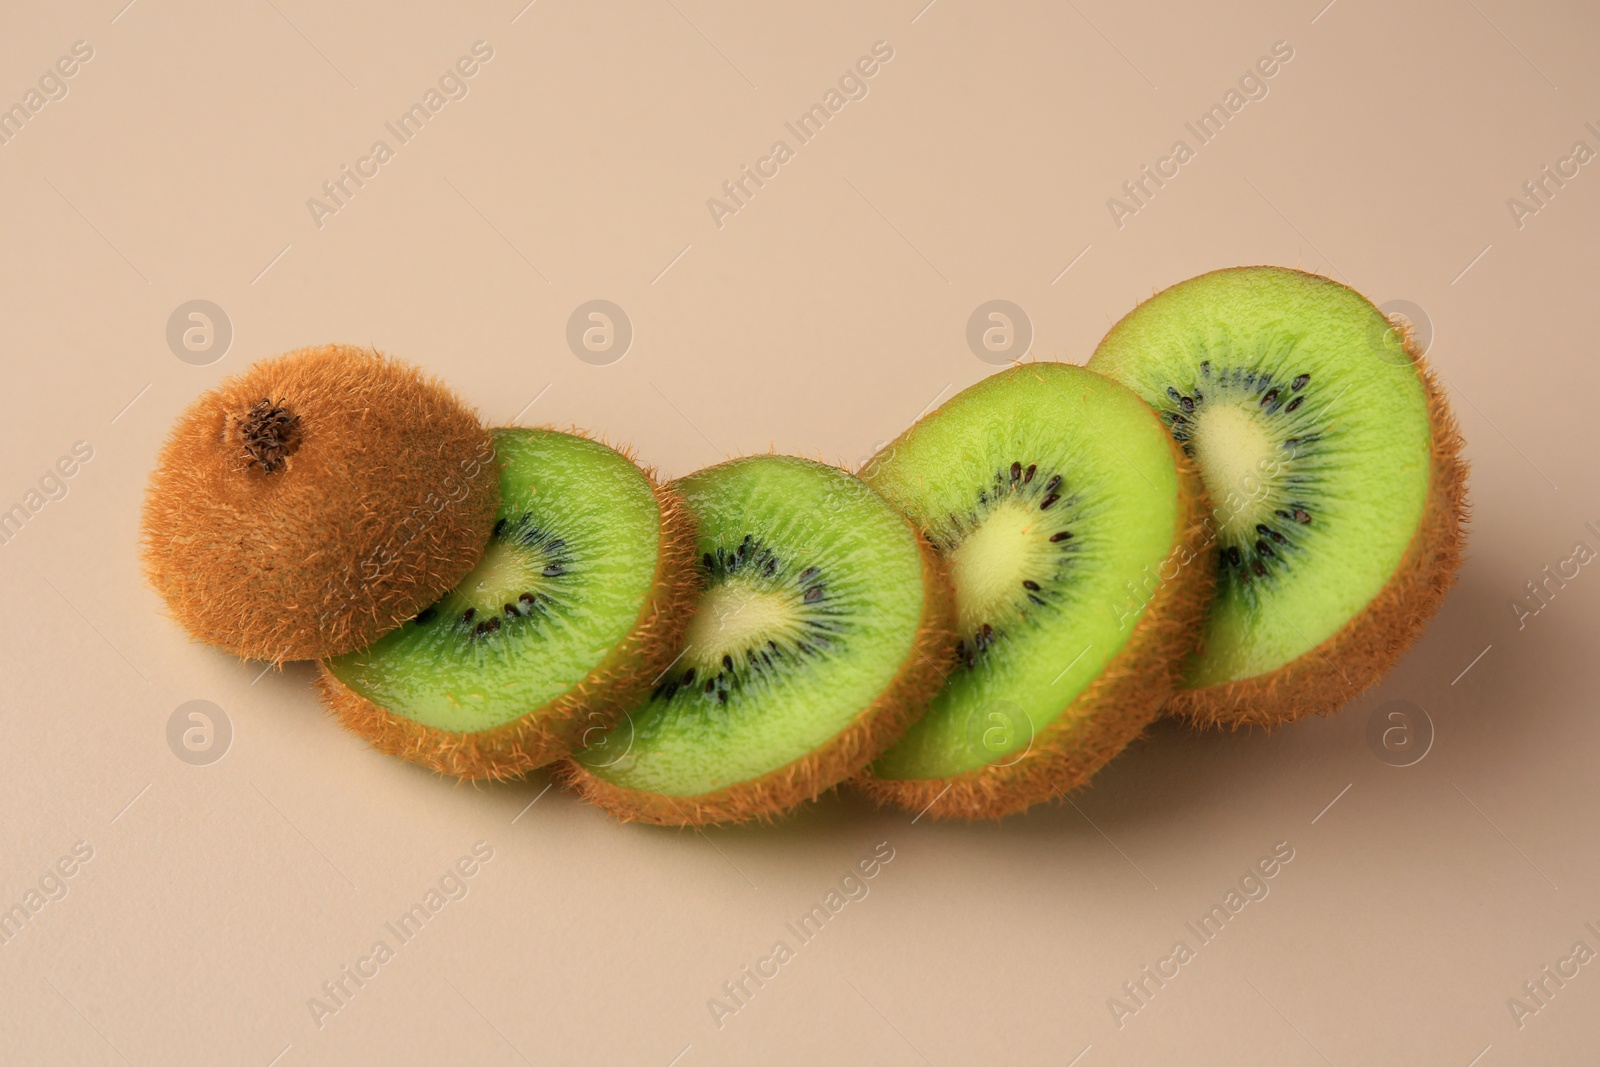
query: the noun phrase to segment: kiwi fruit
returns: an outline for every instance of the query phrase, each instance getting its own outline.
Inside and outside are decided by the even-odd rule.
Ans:
[[[357,347],[327,344],[260,361],[199,397],[180,417],[167,438],[149,482],[141,519],[145,573],[175,619],[196,638],[244,657],[279,662],[340,654],[369,644],[448,590],[473,568],[488,536],[498,498],[492,440],[474,412],[442,384],[403,363]]]
[[[566,754],[586,731],[600,729],[645,691],[671,660],[695,596],[692,520],[675,493],[661,488],[629,456],[579,434],[542,429],[499,429],[492,432],[500,466],[500,504],[478,563],[453,589],[372,646],[324,661],[318,682],[324,701],[345,726],[387,753],[462,779],[500,779],[518,776]]]
[[[948,583],[933,552],[901,515],[857,478],[839,469],[797,457],[760,456],[734,459],[672,483],[697,521],[699,567],[704,590],[672,666],[614,728],[574,754],[562,771],[578,792],[620,819],[681,826],[771,819],[858,772],[923,711],[949,665],[952,634]]]
[[[1124,386],[1078,367],[1057,362],[1014,366],[963,391],[890,443],[865,465],[861,476],[918,524],[949,565],[955,593],[959,640],[955,668],[926,715],[859,780],[871,795],[934,818],[998,818],[1078,788],[1158,716],[1195,644],[1215,569],[1198,542],[1205,505],[1198,477],[1150,407]]]
[[[1461,561],[1466,513],[1466,472],[1461,438],[1442,389],[1405,334],[1360,294],[1323,276],[1263,265],[1215,271],[1178,284],[1143,302],[1113,327],[1087,365],[1126,384],[1157,409],[1183,449],[1197,463],[1213,504],[1207,536],[1218,548],[1218,587],[1206,626],[1204,653],[1191,666],[1170,707],[1200,724],[1271,726],[1335,709],[1381,679],[1439,606]]]

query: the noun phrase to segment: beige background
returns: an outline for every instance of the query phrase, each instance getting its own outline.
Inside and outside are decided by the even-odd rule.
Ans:
[[[1519,1029],[1506,1001],[1600,926],[1595,684],[1600,580],[1588,566],[1520,629],[1511,601],[1582,542],[1600,550],[1594,424],[1600,165],[1586,166],[1519,228],[1506,201],[1581,140],[1600,150],[1599,18],[1592,6],[1479,0],[1134,6],[1106,2],[717,5],[704,0],[371,5],[365,12],[291,0],[109,2],[9,8],[0,35],[0,104],[20,99],[76,40],[95,55],[0,153],[5,390],[0,395],[0,509],[19,502],[78,440],[94,455],[0,552],[6,745],[0,760],[0,908],[17,903],[80,840],[94,856],[0,953],[0,1061],[27,1064],[587,1063],[1184,1064],[1574,1064],[1600,1061],[1600,963],[1589,964]],[[1423,309],[1474,460],[1472,557],[1441,615],[1384,686],[1338,715],[1263,736],[1198,735],[1162,724],[1075,801],[997,825],[942,826],[833,796],[776,829],[679,833],[615,826],[546,783],[464,789],[370,752],[319,711],[303,664],[275,675],[186,641],[136,572],[137,501],[165,426],[198,391],[257,357],[329,339],[372,344],[444,375],[491,419],[576,424],[631,443],[669,475],[768,446],[855,463],[935,401],[990,371],[965,343],[966,319],[983,300],[1014,300],[1032,319],[1034,357],[1083,362],[1109,323],[1154,289],[1216,266],[1296,263]],[[880,39],[895,53],[854,101],[719,230],[705,204]],[[319,230],[305,204],[480,39],[495,53],[453,102]],[[1219,937],[1119,1029],[1106,1003],[1281,841],[1295,857]],[[895,853],[869,887],[719,1030],[706,1004],[881,841]],[[320,1029],[307,1004],[479,840],[494,859]],[[1278,40],[1295,57],[1121,229],[1105,201],[1157,159]],[[596,297],[624,307],[636,333],[625,358],[605,367],[579,361],[563,340],[571,311]],[[199,297],[221,305],[235,330],[227,355],[206,367],[179,361],[165,339],[173,309]],[[1437,735],[1422,762],[1396,769],[1367,745],[1368,719],[1394,699],[1425,708]],[[232,725],[224,758],[194,767],[168,749],[168,719],[187,700],[213,701]]]

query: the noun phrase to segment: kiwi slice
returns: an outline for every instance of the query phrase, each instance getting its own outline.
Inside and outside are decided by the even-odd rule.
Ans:
[[[145,573],[175,619],[198,639],[242,656],[276,662],[341,654],[371,643],[457,583],[477,563],[498,502],[496,470],[490,437],[475,413],[444,385],[401,362],[352,346],[327,344],[260,361],[203,394],[181,415],[168,437],[149,482],[142,518]]]
[[[1212,582],[1213,567],[1190,547],[1204,508],[1199,480],[1150,407],[1123,386],[1079,367],[1039,362],[1005,370],[959,393],[882,450],[863,469],[863,478],[921,526],[949,564],[955,591],[959,639],[956,668],[926,715],[874,765],[861,783],[871,794],[935,818],[991,818],[1014,812],[1083,784],[1158,715],[1193,647]]]
[[[1157,408],[1186,453],[1197,462],[1214,507],[1207,533],[1219,548],[1218,592],[1208,620],[1204,654],[1195,661],[1171,707],[1201,724],[1273,725],[1336,708],[1379,680],[1436,610],[1454,577],[1464,544],[1466,473],[1461,439],[1442,390],[1405,335],[1362,295],[1327,278],[1277,267],[1244,267],[1211,272],[1173,286],[1141,304],[1112,328],[1088,365],[1125,383]]]
[[[318,683],[326,703],[345,725],[385,752],[464,779],[507,778],[543,765],[567,753],[584,730],[609,724],[617,709],[631,703],[670,661],[694,597],[693,523],[674,493],[660,489],[628,456],[585,437],[551,430],[499,429],[492,433],[501,462],[501,506],[479,563],[452,591],[368,648],[324,661]]]
[[[699,562],[705,589],[671,668],[615,728],[578,752],[564,770],[580,794],[622,819],[683,826],[772,818],[856,773],[921,712],[947,669],[951,641],[949,589],[934,554],[902,516],[852,474],[797,457],[761,456],[732,460],[672,483],[697,521]]]

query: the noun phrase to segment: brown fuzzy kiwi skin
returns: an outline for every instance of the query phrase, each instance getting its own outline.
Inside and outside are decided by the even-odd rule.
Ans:
[[[1202,623],[1214,589],[1217,567],[1216,552],[1207,521],[1211,507],[1194,463],[1173,442],[1172,452],[1179,474],[1180,505],[1174,529],[1174,548],[1168,558],[1178,564],[1176,576],[1163,582],[1146,605],[1121,651],[1081,693],[1037,735],[1023,757],[1006,766],[990,765],[955,776],[936,779],[883,779],[863,774],[854,783],[878,801],[936,820],[997,820],[1084,787],[1091,777],[1155,721],[1181,678],[1185,663],[1199,651],[1204,632]]]
[[[489,534],[498,502],[498,469],[490,436],[474,412],[439,381],[373,350],[329,344],[262,360],[201,396],[181,415],[164,444],[147,489],[141,520],[145,577],[165,600],[170,614],[195,638],[247,658],[281,662],[337,655],[369,644],[453,587],[476,563]],[[264,445],[261,438],[286,427],[292,432]],[[273,408],[275,421],[265,425],[258,415]]]
[[[1444,391],[1407,329],[1401,335],[1426,393],[1431,429],[1430,484],[1421,522],[1393,575],[1366,607],[1330,638],[1279,669],[1257,677],[1195,689],[1178,689],[1166,710],[1203,727],[1261,727],[1269,730],[1312,714],[1328,714],[1381,681],[1438,610],[1454,581],[1464,553],[1470,508],[1468,500],[1468,465],[1462,454],[1464,442]]]
[[[458,733],[427,726],[384,709],[348,687],[322,663],[316,685],[327,709],[348,729],[367,740],[376,750],[463,780],[503,780],[519,777],[570,753],[588,731],[609,728],[627,707],[634,706],[671,662],[700,593],[695,557],[696,522],[675,491],[655,483],[653,471],[648,471],[661,513],[661,548],[649,595],[630,633],[578,686],[550,703],[501,726],[480,732]]]
[[[924,598],[923,610],[912,646],[889,685],[844,730],[825,745],[765,775],[700,796],[676,797],[624,788],[599,779],[575,760],[565,760],[556,771],[570,789],[622,822],[635,821],[665,826],[692,827],[729,823],[774,822],[777,817],[861,772],[924,713],[954,664],[955,630],[954,597],[948,573],[935,548],[919,533],[915,536],[920,555]]]

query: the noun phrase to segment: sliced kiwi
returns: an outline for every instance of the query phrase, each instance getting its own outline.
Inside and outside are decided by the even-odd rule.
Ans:
[[[503,429],[492,431],[501,466],[501,505],[480,562],[452,591],[368,648],[324,662],[318,683],[325,699],[344,724],[386,752],[462,778],[502,778],[518,775],[565,755],[587,729],[609,725],[617,709],[632,702],[670,661],[694,597],[693,524],[675,494],[658,488],[627,456],[588,438],[549,430]]]
[[[772,818],[857,772],[923,710],[949,662],[950,630],[948,586],[933,554],[903,517],[853,475],[815,462],[777,455],[735,459],[672,483],[697,521],[699,562],[705,590],[671,668],[615,728],[576,753],[566,772],[581,794],[621,818],[678,826]]]
[[[1437,608],[1459,565],[1464,537],[1466,471],[1460,437],[1441,389],[1407,339],[1363,296],[1327,278],[1276,267],[1244,267],[1209,273],[1164,290],[1125,316],[1102,341],[1088,366],[1127,384],[1154,406],[1200,469],[1214,508],[1207,530],[1219,549],[1218,590],[1209,617],[1204,654],[1195,661],[1171,707],[1201,723],[1269,726],[1337,707],[1380,679]]]
[[[950,565],[957,607],[959,643],[956,668],[926,715],[861,780],[869,793],[932,817],[1000,817],[1080,786],[1157,716],[1193,647],[1212,580],[1212,565],[1191,546],[1204,508],[1198,479],[1149,406],[1123,386],[1076,366],[1037,362],[1003,371],[958,394],[882,450],[864,468],[863,477],[922,528]]]

